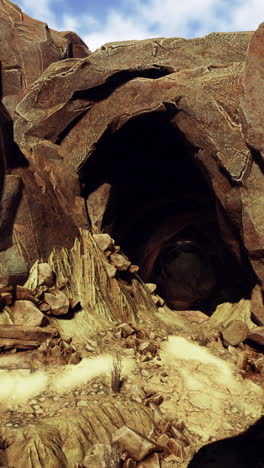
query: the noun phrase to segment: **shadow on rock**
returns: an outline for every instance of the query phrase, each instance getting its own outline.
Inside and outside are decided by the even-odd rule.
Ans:
[[[195,455],[191,462],[189,463],[188,468],[221,468],[225,467],[240,468],[264,468],[264,417],[262,417],[245,432],[237,436],[217,441],[209,444],[201,448]]]

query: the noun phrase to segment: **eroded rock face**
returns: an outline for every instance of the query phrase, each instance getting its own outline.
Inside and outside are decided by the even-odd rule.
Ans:
[[[26,16],[9,2],[1,3],[4,38],[14,42],[14,48],[3,47],[3,111],[14,117],[14,135],[25,165],[12,161],[3,135],[3,154],[5,167],[12,167],[12,174],[6,178],[5,187],[10,192],[9,199],[3,192],[0,213],[5,213],[8,206],[12,204],[8,217],[3,215],[3,251],[10,247],[14,250],[3,254],[5,259],[9,252],[26,274],[33,262],[40,258],[45,262],[54,249],[72,248],[81,228],[87,228],[91,222],[99,237],[101,229],[118,235],[127,219],[121,214],[126,212],[139,219],[137,230],[143,230],[144,216],[139,216],[140,207],[150,205],[151,196],[165,204],[161,210],[176,214],[172,225],[160,216],[152,230],[164,233],[164,242],[192,223],[213,236],[208,219],[212,212],[224,245],[246,273],[252,276],[248,289],[252,288],[253,276],[245,265],[243,245],[247,248],[252,266],[261,283],[264,278],[262,255],[262,220],[259,205],[262,173],[247,144],[254,146],[246,135],[246,125],[250,104],[250,71],[259,61],[254,44],[261,40],[261,27],[258,33],[212,34],[200,39],[158,39],[106,45],[92,54],[74,33],[59,33],[49,30],[47,26]],[[155,164],[161,168],[160,177],[166,179],[163,167],[172,164],[168,172],[177,174],[180,181],[179,168],[182,164],[188,194],[195,179],[191,162],[193,159],[203,174],[203,184],[208,186],[216,199],[211,204],[210,213],[204,209],[197,213],[201,221],[194,221],[195,209],[188,212],[189,220],[184,222],[186,200],[183,193],[173,192],[173,179],[167,182],[171,192],[153,191],[160,184],[155,179]],[[160,282],[160,291],[178,307],[190,307],[213,294],[216,289],[226,300],[231,299],[215,273],[218,266],[211,268],[211,257],[206,254],[202,245],[202,255],[192,254],[192,259],[199,270],[200,284],[190,285],[191,289],[204,289],[202,294],[180,292],[175,294],[175,282]],[[156,140],[163,137],[146,132],[141,161],[136,156],[141,116],[149,116],[151,120],[176,130],[171,133],[171,148],[179,148],[169,160],[151,156],[157,146],[162,153],[162,143]],[[120,155],[115,158],[111,138],[122,139],[129,124],[132,141],[120,144]],[[114,252],[110,261],[120,274],[128,269],[129,263],[120,266],[121,252]],[[131,162],[130,177],[119,167],[126,154]],[[8,177],[21,181],[13,196],[8,188]],[[146,262],[153,264],[164,246],[160,245]],[[140,172],[145,175],[146,191],[142,181],[136,179]],[[15,19],[17,25],[11,36],[9,24]],[[116,272],[108,266],[110,280],[114,281]],[[145,165],[144,170],[133,170],[133,160],[135,165]],[[150,187],[148,174],[152,174],[154,184]],[[178,206],[170,207],[170,202],[177,200]],[[128,244],[134,235],[134,231],[128,234]],[[194,186],[194,200],[199,187]],[[124,201],[117,208],[116,199]],[[146,267],[145,263],[140,265],[142,273]],[[245,283],[242,275],[239,284]],[[219,251],[218,262],[223,255]],[[237,277],[235,270],[230,276]],[[239,102],[243,94],[242,107]]]
[[[253,358],[244,349],[249,343],[263,348],[263,298],[264,264],[262,132],[262,65],[261,51],[263,24],[256,33],[217,33],[191,40],[172,38],[107,44],[92,54],[76,34],[69,32],[59,33],[23,14],[19,8],[7,0],[0,0],[0,21],[2,82],[0,112],[0,366],[6,368],[44,369],[81,363],[84,352],[88,359],[106,351],[114,354],[118,351],[135,363],[137,374],[129,373],[131,390],[126,379],[120,395],[106,397],[105,388],[95,397],[93,386],[89,387],[91,398],[87,400],[87,388],[63,417],[47,419],[42,408],[44,423],[37,421],[33,428],[1,428],[1,434],[7,442],[6,459],[10,465],[31,466],[46,463],[62,467],[91,461],[89,449],[96,444],[109,445],[116,432],[121,448],[128,452],[124,466],[165,466],[171,462],[186,463],[192,458],[194,449],[182,427],[174,421],[179,417],[209,433],[215,422],[222,425],[228,399],[246,400],[256,418],[260,415],[262,392],[243,384],[233,394],[217,370],[221,353],[229,353],[244,378],[254,368],[263,373],[263,359],[259,354]],[[182,326],[185,335],[198,334],[197,342],[216,347],[219,357],[197,364],[197,349],[182,336],[177,346],[178,357],[162,355],[162,337],[139,326],[143,317],[152,322],[160,332],[162,320],[167,324],[163,337]],[[176,308],[189,308],[218,296],[220,304],[210,319],[199,311],[170,312],[160,294]],[[109,331],[100,331],[115,320],[116,339],[110,339]],[[195,356],[186,368],[184,345]],[[223,335],[231,352],[221,348]],[[217,426],[212,432],[219,438],[223,434]],[[231,296],[237,304],[225,303]],[[195,381],[184,374],[185,368]],[[138,275],[150,284],[146,287]],[[245,421],[244,412],[237,421]],[[118,335],[123,342],[118,348]],[[173,340],[167,344],[174,350]]]
[[[251,100],[252,79],[262,80],[254,71],[262,68],[257,49],[261,43],[262,25],[257,33],[211,34],[205,37],[186,41],[180,38],[131,41],[120,44],[109,44],[92,53],[74,33],[59,33],[24,14],[10,2],[1,2],[0,15],[3,26],[3,46],[1,56],[3,79],[1,123],[2,131],[2,165],[12,173],[6,177],[1,204],[2,248],[0,263],[10,266],[8,271],[2,266],[2,275],[22,282],[33,262],[41,257],[45,263],[53,250],[62,248],[71,249],[76,239],[80,237],[80,228],[86,228],[91,224],[99,236],[101,229],[118,234],[126,220],[122,213],[126,212],[139,219],[137,230],[143,230],[144,216],[138,217],[140,205],[149,206],[151,196],[147,199],[148,181],[145,193],[137,179],[133,186],[123,169],[117,167],[110,139],[115,136],[122,139],[122,130],[132,123],[131,131],[135,141],[140,127],[140,116],[149,116],[158,122],[166,116],[165,126],[176,129],[179,134],[172,136],[172,147],[178,148],[181,139],[189,149],[189,156],[183,152],[181,163],[191,187],[193,170],[188,161],[194,159],[215,198],[215,221],[224,244],[245,272],[230,289],[241,289],[245,276],[251,275],[246,296],[254,282],[254,276],[245,263],[245,245],[252,267],[262,284],[264,277],[262,254],[263,249],[262,214],[258,207],[262,196],[259,190],[262,179],[262,172],[249,147],[259,148],[248,128],[260,128],[254,116],[257,111]],[[218,292],[222,300],[239,299],[239,293],[226,292],[229,287],[222,284],[215,271],[221,269],[217,264],[223,255],[219,251],[216,266],[211,267],[211,257],[206,254],[202,245],[202,255],[192,254],[192,259],[199,270],[200,283],[189,286],[197,292],[184,293],[185,285],[176,293],[176,283],[150,278],[146,280],[159,283],[159,293],[177,307],[191,307]],[[161,168],[160,177],[167,178],[162,168],[169,162],[148,158],[157,146],[162,152],[162,143],[157,143],[157,134],[146,134],[141,162],[136,157],[137,148],[127,142],[119,153],[142,166],[144,157],[150,166],[142,172],[146,181],[149,173],[155,178],[155,163]],[[178,195],[172,191],[166,194],[157,190],[154,194],[157,199],[167,203],[166,209],[176,214],[177,233],[187,226],[183,220],[185,207],[179,215],[179,205],[187,203],[178,197],[178,207],[167,207]],[[130,265],[117,265],[123,252],[114,252],[112,266],[107,265],[108,275],[112,282],[126,271]],[[4,134],[3,128],[11,123],[14,117],[14,131],[18,154],[14,161],[9,146],[13,133]],[[153,229],[172,236],[175,225],[165,232],[168,221],[159,217]],[[152,262],[152,268],[164,245],[159,245],[141,267],[141,272]],[[199,228],[209,232],[208,211],[198,213],[202,218]],[[179,172],[175,162],[178,157],[175,150],[170,172]],[[20,182],[16,190],[11,187],[13,178]],[[117,198],[125,201],[117,210],[115,202]],[[136,231],[132,230],[128,236],[128,246]],[[173,271],[182,270],[173,262]],[[231,277],[237,277],[237,271],[232,269]],[[192,210],[187,224],[195,217]],[[118,181],[118,173],[122,173],[123,182]],[[12,32],[10,26],[15,20],[16,26]],[[194,198],[199,188],[194,186]],[[153,181],[153,186],[158,186],[158,181]],[[164,270],[172,268],[167,263]],[[133,174],[133,162],[129,171]],[[153,240],[149,232],[150,245]],[[188,237],[179,240],[188,241]]]

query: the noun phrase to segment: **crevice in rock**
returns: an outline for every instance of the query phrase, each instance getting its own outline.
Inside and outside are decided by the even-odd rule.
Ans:
[[[0,141],[0,150],[2,154],[2,164],[6,173],[9,173],[12,169],[28,167],[28,162],[23,154],[14,140],[13,129],[13,122],[9,114],[4,105],[0,103],[0,124],[1,128]]]
[[[86,109],[82,112],[69,123],[64,129],[57,137],[55,144],[60,145],[70,132],[77,124],[77,123],[90,111]]]
[[[256,150],[251,147],[251,149],[250,147],[253,157],[253,159],[259,167],[261,170],[263,174],[264,172],[264,159],[260,152]]]
[[[103,184],[111,186],[109,198],[102,221],[102,230],[109,233],[132,262],[140,266],[139,274],[144,281],[157,283],[159,293],[172,308],[212,310],[221,302],[236,302],[242,298],[249,298],[255,282],[255,277],[244,248],[233,227],[234,239],[240,253],[239,260],[223,238],[217,208],[218,201],[208,178],[196,155],[198,150],[190,144],[179,130],[170,124],[171,112],[155,112],[132,119],[115,133],[104,135],[96,149],[79,172],[82,189],[82,195],[86,198]]]
[[[80,99],[95,102],[105,99],[115,90],[120,87],[125,83],[135,78],[141,78],[158,79],[162,77],[166,76],[174,72],[173,68],[159,65],[154,65],[150,68],[146,69],[122,70],[117,72],[112,75],[103,83],[91,89],[79,91],[77,91],[72,95],[71,101],[79,100]]]

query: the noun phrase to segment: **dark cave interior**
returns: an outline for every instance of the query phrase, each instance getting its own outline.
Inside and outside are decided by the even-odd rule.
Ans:
[[[243,297],[249,297],[255,282],[255,277],[242,244],[234,227],[230,226],[237,241],[240,245],[241,257],[240,262],[222,239],[216,208],[218,202],[211,186],[210,179],[200,162],[196,157],[197,149],[188,143],[181,131],[170,123],[171,117],[169,112],[156,112],[139,116],[132,119],[116,132],[108,130],[98,143],[95,150],[82,167],[79,173],[82,190],[82,196],[86,198],[104,183],[110,184],[111,188],[109,200],[106,207],[102,223],[102,231],[110,234],[132,262],[140,266],[139,276],[145,281],[156,283],[160,294],[172,308],[179,309],[190,308],[204,310],[213,310],[217,304],[225,301],[236,302]]]

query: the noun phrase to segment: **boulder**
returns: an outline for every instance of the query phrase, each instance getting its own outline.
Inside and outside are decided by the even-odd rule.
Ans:
[[[108,250],[112,251],[114,247],[113,243],[113,239],[107,234],[94,234],[93,236],[100,249],[104,252]]]
[[[39,302],[37,298],[33,295],[33,292],[29,289],[19,285],[16,285],[15,292],[15,296],[16,300],[27,300],[32,302],[36,304]]]
[[[233,320],[225,327],[222,333],[223,339],[225,346],[235,346],[246,340],[249,334],[249,330],[247,326],[243,321],[239,320]]]
[[[38,286],[47,285],[45,286],[50,287],[54,285],[55,281],[55,274],[52,269],[50,265],[47,263],[39,263],[38,266]]]
[[[50,308],[51,309],[45,313],[50,314],[57,316],[66,315],[69,311],[69,300],[65,294],[62,291],[53,289],[55,290],[53,290],[44,294],[44,300]]]
[[[0,13],[1,31],[1,62],[3,63],[2,78],[2,91],[3,101],[10,114],[13,115],[17,102],[22,98],[26,88],[30,87],[33,83],[52,62],[62,60],[74,56],[86,56],[90,54],[89,50],[77,35],[73,33],[60,33],[48,28],[45,23],[35,20],[23,13],[19,7],[10,1],[1,3]],[[15,23],[16,27],[12,28]]]
[[[27,340],[23,340],[10,338],[0,338],[0,348],[1,350],[22,349],[32,349],[37,348],[40,346],[40,342],[36,341]]]
[[[27,326],[35,327],[39,327],[46,323],[46,318],[36,306],[35,304],[28,300],[17,300],[12,306],[8,306],[10,311],[15,325],[22,325],[27,324]]]
[[[121,330],[121,336],[125,338],[126,338],[134,333],[135,333],[135,329],[130,326],[130,325],[126,323],[122,323],[116,327]]]
[[[128,260],[122,255],[117,253],[114,253],[110,255],[110,261],[113,266],[119,271],[127,271],[129,268],[131,264],[132,263]]]
[[[112,437],[112,443],[118,447],[121,450],[127,453],[130,457],[136,461],[142,461],[146,456],[155,451],[160,450],[158,446],[152,441],[141,434],[133,430],[127,426],[123,426],[115,432]]]
[[[49,339],[54,338],[58,336],[58,332],[56,328],[50,327],[40,328],[42,327],[25,325],[0,325],[0,338],[8,338],[22,340],[36,341],[43,342]]]

